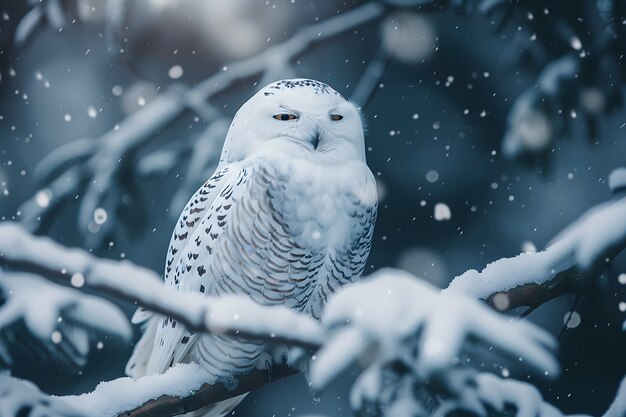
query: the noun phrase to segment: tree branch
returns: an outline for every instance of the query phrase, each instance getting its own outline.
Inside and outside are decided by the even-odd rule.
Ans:
[[[118,299],[137,304],[151,311],[168,316],[184,325],[190,332],[205,332],[228,335],[250,339],[263,340],[308,348],[320,346],[321,331],[316,321],[282,306],[264,307],[243,296],[210,297],[202,294],[182,293],[164,283],[158,275],[147,269],[134,265],[129,262],[100,259],[81,249],[68,249],[44,237],[35,237],[13,223],[0,223],[0,267],[30,272],[70,287],[73,275],[80,274],[84,279],[84,288],[103,296],[112,296]]]
[[[533,309],[549,300],[568,293],[580,294],[592,283],[603,267],[626,247],[626,196],[617,200],[602,203],[590,209],[553,239],[554,243],[542,252],[524,253],[512,258],[502,258],[487,265],[481,272],[470,270],[455,278],[445,291],[462,292],[475,298],[484,300],[501,311],[523,306],[528,306]]]
[[[274,366],[270,371],[255,371],[251,373],[237,377],[238,385],[233,389],[228,389],[222,383],[204,384],[196,391],[191,395],[187,397],[164,395],[143,404],[132,410],[120,414],[119,417],[153,417],[174,416],[197,410],[206,406],[241,395],[265,385],[295,374],[299,371],[292,368],[281,366]]]
[[[130,263],[98,259],[84,250],[64,248],[47,238],[35,237],[13,223],[1,223],[0,228],[0,267],[27,271],[67,285],[76,273],[82,274],[86,288],[99,294],[133,302],[158,313],[172,317],[193,332],[208,332],[303,347],[316,350],[321,346],[325,336],[323,329],[316,321],[283,307],[266,307],[258,305],[246,297],[234,296],[218,298],[179,292],[165,285],[155,273]],[[501,311],[524,305],[533,307],[565,293],[582,291],[592,280],[603,265],[626,246],[626,197],[615,201],[601,204],[591,209],[557,236],[558,241],[543,252],[521,254],[513,258],[504,258],[491,263],[481,272],[470,270],[455,279],[444,292],[459,292],[476,299],[483,299]],[[147,416],[189,410],[193,407],[201,407],[246,392],[263,384],[291,374],[297,371],[280,367],[272,370],[272,377],[268,378],[264,371],[241,376],[237,390],[231,391],[219,383],[205,385],[182,399],[172,396],[162,396],[148,402],[149,406],[136,408],[131,415]]]
[[[71,285],[72,277],[79,273],[84,279],[84,285],[78,289],[94,292],[101,296],[112,296],[118,299],[137,304],[147,309],[173,318],[192,332],[205,332],[268,342],[315,350],[321,346],[322,330],[318,323],[309,317],[280,306],[268,307],[260,306],[248,298],[240,296],[212,297],[179,292],[163,283],[158,275],[149,270],[130,263],[100,259],[81,249],[68,249],[44,237],[34,237],[16,224],[5,222],[0,224],[0,268],[26,271],[67,286]],[[177,396],[165,395],[150,401],[123,415],[142,416],[173,415],[197,409],[244,393],[270,382],[295,374],[298,370],[282,365],[276,365],[269,371],[257,371],[238,377],[238,384],[234,389],[230,389],[220,382],[202,385],[192,395],[182,398]]]

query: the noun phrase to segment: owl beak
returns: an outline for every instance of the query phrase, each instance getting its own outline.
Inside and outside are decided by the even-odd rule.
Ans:
[[[311,140],[311,144],[312,144],[314,149],[317,149],[318,146],[321,138],[321,131],[319,127],[317,128],[316,128],[315,132]]]

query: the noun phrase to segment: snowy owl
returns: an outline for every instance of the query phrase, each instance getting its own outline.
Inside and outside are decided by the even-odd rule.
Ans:
[[[263,88],[239,109],[229,129],[217,169],[213,175],[190,199],[181,215],[171,238],[165,266],[165,282],[180,291],[203,293],[209,295],[242,294],[263,305],[285,306],[319,319],[328,297],[341,286],[360,278],[369,253],[377,210],[376,186],[374,177],[366,164],[363,127],[358,109],[325,83],[306,79],[292,79],[275,82]],[[270,366],[272,361],[263,344],[214,335],[191,334],[174,320],[138,310],[133,322],[146,322],[145,332],[128,363],[126,372],[133,377],[163,372],[177,363],[195,362],[202,365],[216,380],[228,383],[243,373]],[[220,403],[193,415],[221,416],[233,409],[242,397]]]

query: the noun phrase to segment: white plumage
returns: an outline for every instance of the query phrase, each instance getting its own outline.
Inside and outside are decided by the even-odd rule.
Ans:
[[[284,305],[319,319],[324,305],[331,293],[341,286],[360,278],[369,253],[377,205],[375,179],[366,164],[362,122],[357,109],[326,84],[313,80],[295,79],[280,81],[266,86],[241,107],[231,124],[216,173],[190,198],[174,230],[166,260],[165,281],[180,291],[194,291],[212,295],[229,294],[245,294],[262,305]],[[261,343],[250,343],[215,335],[192,335],[171,319],[138,312],[133,322],[147,322],[145,332],[127,366],[127,373],[133,377],[162,372],[177,363],[193,361],[201,364],[218,380],[228,383],[241,373],[270,366],[272,360]],[[211,416],[224,415],[241,400],[235,399],[203,412]]]

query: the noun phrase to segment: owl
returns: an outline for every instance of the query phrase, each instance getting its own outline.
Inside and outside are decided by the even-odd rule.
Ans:
[[[377,211],[377,199],[375,178],[366,164],[363,125],[358,109],[325,83],[307,79],[291,79],[276,82],[264,87],[244,104],[236,114],[229,129],[216,172],[189,200],[176,225],[166,257],[165,282],[182,292],[196,292],[214,296],[237,294],[248,297],[260,304],[285,306],[319,320],[327,299],[340,287],[360,278],[369,254]],[[134,377],[163,372],[178,363],[194,362],[202,365],[213,378],[226,384],[233,383],[238,375],[271,366],[273,361],[264,343],[240,340],[219,335],[192,334],[174,320],[138,310],[132,322],[145,322],[145,333],[138,343],[126,369],[127,374]],[[243,397],[238,397],[218,404],[193,415],[221,416],[231,411]]]

